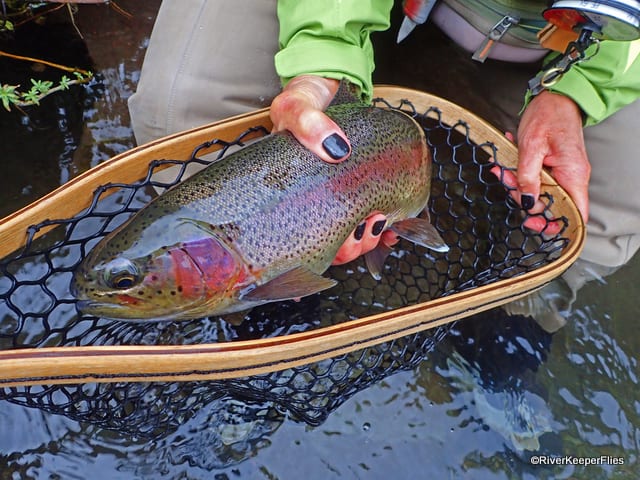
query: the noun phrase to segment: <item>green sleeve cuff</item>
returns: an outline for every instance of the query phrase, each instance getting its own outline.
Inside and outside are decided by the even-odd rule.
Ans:
[[[593,125],[603,120],[607,116],[607,108],[597,88],[584,76],[577,71],[568,70],[557,83],[547,89],[551,92],[563,95],[569,97],[579,106],[583,113],[584,122],[584,126]]]
[[[573,100],[580,107],[584,114],[584,126],[597,124],[620,109],[640,98],[640,41],[626,42],[602,41],[598,53],[594,44],[587,50],[586,57],[593,56],[572,67],[553,85],[547,88],[549,91],[567,96]],[[529,102],[532,96],[529,91],[525,99],[525,105]]]
[[[296,46],[291,46],[277,53],[275,57],[276,70],[282,79],[284,85],[294,77],[305,74],[311,74],[339,80],[345,78],[360,87],[363,96],[367,101],[371,99],[373,88],[371,78],[373,67],[368,51],[358,47],[330,39],[313,39]]]
[[[278,0],[277,10],[280,28],[279,37],[280,50],[275,56],[275,68],[284,85],[298,75],[311,74],[340,80],[344,78],[359,86],[365,100],[370,100],[373,91],[372,74],[374,67],[373,48],[370,37],[371,32],[388,29],[390,21],[390,11],[394,0],[306,0]]]

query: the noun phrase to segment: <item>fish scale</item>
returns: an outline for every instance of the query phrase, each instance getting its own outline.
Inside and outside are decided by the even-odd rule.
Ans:
[[[400,112],[366,105],[344,95],[337,95],[344,103],[330,105],[326,112],[346,132],[352,147],[350,158],[338,164],[327,164],[302,146],[287,132],[273,134],[223,158],[158,197],[103,240],[93,249],[75,274],[72,288],[79,300],[79,307],[86,312],[111,318],[141,319],[194,318],[237,311],[263,303],[309,294],[330,287],[334,282],[319,276],[327,270],[340,247],[357,225],[374,212],[383,213],[400,236],[416,236],[415,229],[400,229],[403,221],[419,214],[427,204],[430,188],[431,158],[422,129],[412,118]],[[204,271],[199,281],[181,271],[174,258],[180,258]],[[236,268],[218,268],[214,254],[204,255],[201,245],[210,245],[226,262],[232,256]],[[430,236],[441,247],[445,244],[429,224]],[[189,279],[194,285],[178,285],[179,279]],[[220,285],[219,291],[213,291],[211,285]]]
[[[160,208],[183,212],[191,218],[215,225],[234,225],[241,233],[236,242],[237,249],[249,263],[262,266],[275,262],[280,263],[277,273],[292,267],[295,259],[286,258],[290,243],[301,247],[304,262],[314,272],[324,272],[347,236],[366,216],[375,211],[388,212],[392,217],[415,215],[425,207],[425,193],[429,188],[429,162],[398,154],[385,157],[383,153],[397,148],[387,137],[403,138],[406,143],[399,148],[407,154],[412,148],[428,156],[421,131],[414,121],[405,115],[372,107],[347,105],[330,107],[328,114],[343,127],[354,146],[350,160],[337,165],[324,163],[285,133],[265,139],[247,147],[234,159],[213,164],[162,197]],[[284,234],[291,242],[281,241]],[[314,258],[305,256],[323,252]],[[401,169],[403,174],[398,176],[396,169]],[[270,229],[275,235],[265,235]]]

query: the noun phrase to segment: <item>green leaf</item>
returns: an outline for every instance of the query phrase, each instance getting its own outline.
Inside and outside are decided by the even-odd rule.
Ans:
[[[71,83],[71,80],[65,75],[60,79],[59,84],[60,88],[63,90],[68,90]]]
[[[30,92],[24,93],[22,95],[23,101],[37,105],[39,105],[40,95],[38,89],[34,86],[28,91]]]
[[[19,96],[16,90],[20,85],[11,86],[13,85],[2,84],[0,87],[0,100],[7,111],[10,111],[10,104],[19,102]]]
[[[14,31],[14,25],[11,21],[3,19],[0,19],[0,31]]]
[[[40,93],[45,94],[50,90],[53,85],[53,81],[47,81],[37,80],[31,79],[31,84],[32,82],[33,86],[31,90],[35,90]]]

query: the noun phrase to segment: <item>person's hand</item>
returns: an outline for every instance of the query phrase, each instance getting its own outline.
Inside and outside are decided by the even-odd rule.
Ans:
[[[349,140],[339,126],[324,113],[338,89],[339,81],[311,75],[302,75],[291,80],[279,95],[274,98],[269,112],[274,126],[273,131],[289,130],[301,144],[327,162],[338,163],[347,159],[351,151]],[[397,242],[397,236],[391,231],[383,231],[386,224],[386,216],[374,212],[362,222],[349,236],[338,252],[333,262],[334,265],[347,263],[376,248],[381,239],[387,246],[391,246]]]
[[[517,188],[520,195],[520,204],[524,209],[534,213],[542,210],[544,206],[539,199],[541,180],[540,174],[543,167],[549,168],[551,174],[560,186],[564,188],[573,200],[586,223],[589,214],[588,187],[591,169],[584,143],[581,111],[573,100],[565,96],[544,91],[531,101],[524,111],[518,128],[517,139],[519,154],[519,161],[517,171]]]
[[[345,242],[340,248],[332,264],[333,265],[339,265],[347,263],[368,252],[376,248],[380,242],[390,248],[398,242],[398,238],[396,234],[390,230],[385,230],[387,220],[385,216],[379,213],[374,213],[366,218],[349,236]]]
[[[350,144],[345,134],[337,124],[323,113],[334,97],[339,87],[339,81],[311,75],[302,75],[291,80],[279,95],[275,97],[271,105],[270,115],[274,126],[273,132],[285,130],[290,131],[300,143],[323,160],[330,163],[338,163],[345,160],[350,153]]]

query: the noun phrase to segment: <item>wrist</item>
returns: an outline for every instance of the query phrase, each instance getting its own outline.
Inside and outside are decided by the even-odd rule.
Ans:
[[[317,109],[324,110],[332,100],[339,87],[339,81],[334,79],[322,77],[310,74],[304,74],[295,77],[290,80],[283,89],[283,92],[296,92],[296,94],[303,96]]]

